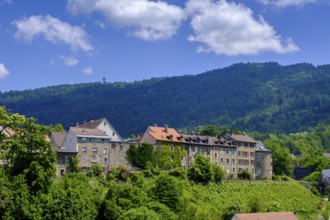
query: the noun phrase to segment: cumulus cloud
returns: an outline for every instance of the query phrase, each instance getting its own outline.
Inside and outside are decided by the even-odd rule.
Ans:
[[[281,7],[296,6],[302,6],[308,3],[314,3],[318,1],[319,0],[257,0],[263,4],[268,5],[273,5],[277,7]]]
[[[0,79],[6,77],[8,75],[9,75],[10,72],[8,71],[4,64],[0,63]]]
[[[261,52],[268,51],[279,53],[285,53],[297,51],[299,49],[290,38],[284,41],[266,21],[262,17],[254,18],[251,10],[245,6],[224,0],[215,1],[209,0],[189,0],[186,5],[188,14],[192,17],[191,25],[194,31],[194,34],[189,36],[188,40],[192,42],[199,42],[204,44],[197,49],[198,52],[213,52],[217,54],[223,54],[231,56],[238,55],[250,55],[257,54]]]
[[[79,63],[79,62],[76,58],[72,57],[65,56],[61,55],[62,56],[58,56],[63,60],[64,64],[64,65],[69,66],[73,66]]]
[[[82,72],[87,75],[89,75],[93,73],[93,68],[90,66],[86,66],[83,70],[82,68]]]
[[[100,12],[113,24],[119,27],[124,27],[128,28],[131,34],[139,38],[146,40],[161,40],[170,38],[176,34],[177,30],[180,26],[182,21],[185,17],[184,10],[177,6],[161,1],[137,0],[68,0],[67,8],[72,14],[85,13]]]
[[[70,46],[72,50],[76,50],[91,51],[94,49],[91,43],[89,42],[87,33],[79,26],[71,26],[70,24],[63,22],[56,18],[46,15],[48,16],[33,16],[19,20],[13,22],[12,24],[17,28],[17,32],[15,34],[16,38],[22,39],[28,42],[32,42],[33,39],[40,37],[44,38],[44,40],[54,43],[60,42],[66,44]]]

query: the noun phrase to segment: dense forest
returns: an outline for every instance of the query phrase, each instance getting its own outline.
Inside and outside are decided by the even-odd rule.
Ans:
[[[184,151],[180,148],[171,149],[168,144],[156,149],[150,144],[145,143],[138,146],[131,145],[126,156],[131,163],[142,171],[133,171],[124,167],[113,167],[107,175],[103,175],[102,167],[98,163],[93,164],[87,173],[80,172],[78,159],[74,156],[70,161],[70,173],[55,179],[55,172],[56,154],[46,137],[54,127],[37,124],[33,118],[27,118],[18,114],[8,114],[5,108],[0,107],[0,170],[0,219],[117,219],[128,220],[151,219],[188,219],[230,219],[236,212],[268,212],[295,211],[299,219],[328,219],[330,207],[329,203],[320,198],[320,193],[317,189],[321,169],[330,168],[330,159],[323,156],[322,143],[330,138],[330,129],[329,125],[314,128],[315,132],[308,132],[277,136],[273,134],[252,134],[264,142],[273,152],[274,181],[265,181],[262,176],[254,178],[252,174],[245,170],[238,173],[237,178],[224,172],[219,165],[211,164],[208,158],[201,154],[197,154],[193,163],[188,169],[182,170],[180,161]],[[291,174],[294,163],[309,167],[315,171],[303,185],[285,176]],[[216,126],[206,126],[197,128],[203,134],[208,132],[219,133],[225,132]],[[7,136],[3,129],[10,129],[16,133],[12,136]],[[329,196],[329,189],[324,196]],[[294,153],[290,157],[289,152]]]
[[[85,120],[101,118],[105,117],[109,120],[122,136],[127,137],[132,134],[138,134],[143,132],[146,126],[156,124],[160,125],[167,124],[172,127],[179,128],[191,128],[201,125],[213,124],[221,126],[227,126],[248,132],[252,131],[276,133],[288,133],[305,131],[320,124],[330,122],[330,65],[314,66],[310,64],[299,64],[284,66],[274,63],[240,63],[225,68],[213,70],[202,74],[173,77],[156,78],[130,83],[121,82],[101,84],[103,83],[95,83],[55,86],[31,90],[5,92],[0,94],[0,103],[13,113],[18,112],[27,116],[36,118],[38,122],[46,125],[61,123],[67,128]]]

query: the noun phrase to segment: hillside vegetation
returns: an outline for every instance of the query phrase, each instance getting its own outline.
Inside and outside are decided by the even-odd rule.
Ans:
[[[13,112],[18,112],[27,116],[37,118],[39,123],[46,124],[61,123],[67,128],[85,120],[107,117],[122,136],[126,137],[132,134],[140,133],[149,125],[157,124],[161,125],[166,124],[174,128],[193,127],[200,125],[213,124],[235,128],[247,131],[252,131],[277,133],[282,132],[286,133],[304,131],[310,127],[314,127],[320,123],[330,123],[330,65],[314,66],[310,64],[301,64],[282,66],[276,63],[248,63],[246,64],[236,64],[229,67],[210,71],[202,74],[173,77],[156,78],[130,83],[110,83],[106,84],[96,83],[69,85],[63,85],[24,91],[11,91],[0,94],[0,105],[4,105]]]

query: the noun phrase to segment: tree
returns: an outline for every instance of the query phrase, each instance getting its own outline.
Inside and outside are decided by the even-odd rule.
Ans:
[[[195,160],[191,167],[188,170],[188,179],[196,183],[200,183],[205,184],[209,183],[212,179],[212,175],[213,175],[210,161],[205,157],[199,153],[198,153],[195,158]]]
[[[51,130],[55,132],[65,132],[65,129],[64,129],[62,124],[60,123],[59,123],[55,125]]]
[[[224,179],[225,175],[225,171],[223,171],[223,169],[219,166],[215,164],[211,164],[211,167],[213,175],[213,181],[216,183],[222,183],[220,182]]]
[[[126,154],[128,159],[131,163],[132,165],[140,168],[145,169],[150,165],[154,164],[155,160],[154,150],[153,149],[153,145],[146,143],[142,143],[142,144],[137,147],[136,147],[133,145],[132,144]]]
[[[88,176],[92,177],[101,176],[103,171],[101,165],[97,163],[93,164],[90,168],[87,173]]]
[[[70,172],[75,173],[76,173],[80,172],[79,163],[79,162],[76,156],[72,156],[70,159],[69,168],[70,168]]]
[[[52,149],[51,145],[47,138],[50,131],[49,127],[36,124],[34,118],[26,118],[18,114],[8,114],[4,108],[0,107],[1,114],[0,118],[0,122],[3,127],[11,129],[15,134],[11,137],[5,137],[2,131],[0,135],[3,140],[0,144],[1,148],[4,149],[3,156],[7,161],[6,171],[12,176],[23,175],[27,184],[30,188],[31,192],[36,193],[39,191],[47,192],[52,183],[52,179],[55,174],[55,169],[54,164],[56,160],[55,154]]]
[[[160,203],[164,204],[173,210],[177,210],[179,206],[180,202],[180,199],[182,195],[182,188],[174,177],[170,176],[167,174],[162,174],[156,179],[155,183],[155,187],[153,191],[156,198]]]
[[[217,136],[221,133],[220,128],[216,125],[208,125],[206,126],[201,126],[199,129],[201,135],[208,136],[213,136],[213,137]]]
[[[278,139],[272,136],[268,139],[264,141],[265,146],[272,151],[272,157],[273,171],[275,175],[286,175],[290,176],[292,172],[293,168],[292,167],[292,159],[289,153],[289,152],[288,148],[282,147],[281,144]]]

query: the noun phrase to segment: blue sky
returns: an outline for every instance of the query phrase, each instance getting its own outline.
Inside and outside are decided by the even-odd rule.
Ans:
[[[53,85],[92,82],[100,82],[104,76],[108,82],[124,81],[129,82],[157,77],[196,74],[210,70],[224,67],[240,62],[263,62],[274,61],[284,65],[305,62],[311,63],[315,65],[330,64],[330,3],[326,0],[188,0],[184,1],[118,0],[0,0],[0,91],[31,89]]]

